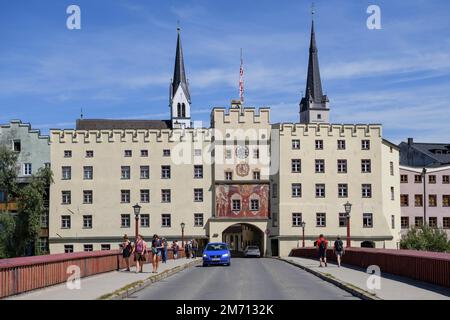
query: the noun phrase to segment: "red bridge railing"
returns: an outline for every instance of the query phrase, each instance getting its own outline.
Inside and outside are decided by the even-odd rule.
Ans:
[[[446,287],[450,287],[450,253],[427,252],[410,250],[378,249],[365,248],[350,248],[346,250],[341,263],[366,268],[371,265],[375,265],[379,266],[382,273],[387,273],[410,278],[442,286]],[[317,248],[298,248],[291,251],[290,256],[309,258],[318,258]],[[336,261],[336,257],[332,250],[328,250],[327,259],[332,261]]]
[[[67,272],[69,267],[74,265],[80,267],[80,277],[84,277],[125,268],[126,264],[119,250],[104,251],[84,252],[61,254],[56,254],[41,256],[25,257],[6,259],[0,259],[0,298],[2,298],[32,290],[66,282],[72,274]],[[152,254],[148,252],[146,264],[151,261]],[[168,252],[168,259],[173,259],[173,253],[171,249]],[[184,251],[179,249],[178,258],[184,257]],[[130,265],[134,266],[135,264],[133,257],[130,257]]]

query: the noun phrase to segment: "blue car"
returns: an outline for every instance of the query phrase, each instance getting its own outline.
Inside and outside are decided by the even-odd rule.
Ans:
[[[215,264],[220,265],[225,265],[229,266],[231,263],[231,254],[229,249],[226,243],[208,243],[206,247],[203,252],[203,265],[204,267]]]

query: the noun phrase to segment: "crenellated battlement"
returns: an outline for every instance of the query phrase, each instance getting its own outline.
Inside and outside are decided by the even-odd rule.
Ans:
[[[232,108],[228,109],[224,108],[214,108],[211,113],[212,127],[216,128],[232,126],[234,127],[239,126],[270,126],[270,108],[261,108],[257,109],[253,108],[243,108],[241,113],[241,108]]]
[[[313,136],[322,137],[326,136],[347,137],[382,137],[382,125],[378,124],[326,124],[322,123],[318,124],[311,123],[307,124],[293,123],[283,123],[272,126],[275,129],[280,129],[280,135],[303,136]]]

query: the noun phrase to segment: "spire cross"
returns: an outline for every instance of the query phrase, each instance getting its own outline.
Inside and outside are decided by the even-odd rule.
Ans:
[[[311,5],[311,15],[314,20],[315,8],[314,0]]]

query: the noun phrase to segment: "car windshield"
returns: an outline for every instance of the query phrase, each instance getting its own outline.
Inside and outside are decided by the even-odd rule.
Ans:
[[[251,250],[258,250],[259,248],[255,246],[250,246],[246,249]]]
[[[216,251],[227,250],[227,246],[224,244],[208,244],[206,248],[207,251]]]

